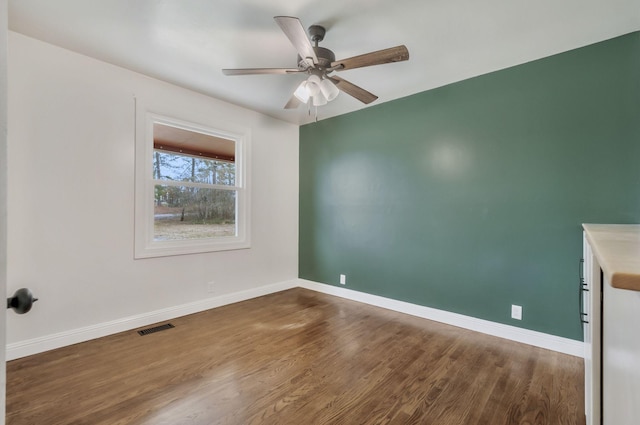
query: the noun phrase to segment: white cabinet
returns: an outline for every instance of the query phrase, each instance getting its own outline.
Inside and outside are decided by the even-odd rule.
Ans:
[[[613,288],[606,279],[603,283],[603,296],[602,389],[602,399],[603,425],[640,425],[640,292],[637,291]]]
[[[581,282],[588,291],[583,291],[581,306],[585,321],[584,328],[585,350],[585,411],[588,425],[640,425],[640,225],[613,225],[585,224],[583,276]]]
[[[585,235],[583,242],[583,267],[581,279],[582,298],[581,303],[581,317],[583,321],[583,325],[585,348],[584,360],[585,366],[585,412],[587,425],[601,425],[601,419],[601,288],[601,269],[597,259],[594,255]]]

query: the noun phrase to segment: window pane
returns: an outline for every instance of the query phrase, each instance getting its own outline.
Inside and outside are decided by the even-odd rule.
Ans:
[[[154,150],[154,155],[153,178],[157,180],[163,180],[184,181],[211,184],[235,186],[235,163],[222,161],[213,159],[197,158],[192,156],[169,153]]]
[[[226,236],[236,236],[236,191],[230,190],[208,189],[178,186],[155,185],[154,230],[154,240],[178,240],[212,238]]]

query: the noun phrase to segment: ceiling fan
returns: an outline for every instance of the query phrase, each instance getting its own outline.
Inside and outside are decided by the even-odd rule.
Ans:
[[[323,105],[335,98],[340,91],[345,92],[363,103],[368,104],[376,100],[377,96],[360,87],[332,74],[334,72],[375,65],[408,60],[409,56],[408,48],[402,45],[336,61],[334,53],[330,50],[317,45],[323,40],[326,32],[325,28],[319,25],[313,25],[309,27],[307,35],[302,24],[298,18],[286,16],[275,16],[275,20],[298,52],[297,68],[259,68],[237,69],[223,69],[222,72],[226,75],[287,74],[308,73],[309,77],[299,85],[285,106],[285,109],[292,109],[309,102],[316,106]]]

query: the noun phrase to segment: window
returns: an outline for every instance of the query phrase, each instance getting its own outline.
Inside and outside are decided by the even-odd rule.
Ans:
[[[135,258],[143,258],[245,248],[249,248],[248,217],[248,197],[246,172],[248,133],[227,131],[157,114],[138,109],[136,139],[136,173]]]

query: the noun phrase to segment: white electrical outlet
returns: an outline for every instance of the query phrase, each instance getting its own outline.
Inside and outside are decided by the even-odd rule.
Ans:
[[[346,275],[344,274],[340,274],[340,281],[339,279],[340,284],[345,285],[346,283]]]
[[[511,317],[514,319],[518,320],[522,320],[522,306],[514,305],[512,305],[511,308]]]
[[[207,288],[208,293],[212,293],[215,292],[215,282],[213,281],[209,282],[208,281]]]

